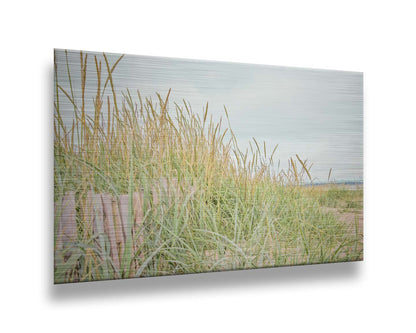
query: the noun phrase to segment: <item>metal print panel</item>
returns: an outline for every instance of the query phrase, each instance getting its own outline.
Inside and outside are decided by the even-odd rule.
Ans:
[[[281,266],[363,260],[363,73],[127,55],[61,50],[55,52],[54,151],[54,281],[60,283],[130,278]]]

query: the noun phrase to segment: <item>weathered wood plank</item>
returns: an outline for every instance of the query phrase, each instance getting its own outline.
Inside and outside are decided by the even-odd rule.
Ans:
[[[54,204],[54,225],[55,245],[55,250],[61,249],[60,246],[61,246],[61,242],[58,243],[60,235],[61,225],[60,216],[62,209],[62,198],[59,198]]]
[[[152,197],[152,204],[155,209],[159,204],[160,202],[160,185],[158,182],[154,182],[154,183],[151,189]]]
[[[178,178],[174,177],[170,180],[169,195],[170,199],[171,198],[174,196],[179,197],[181,192],[181,190],[178,182]]]
[[[178,181],[178,178],[174,177],[169,180],[165,177],[164,177],[154,182],[152,189],[153,202],[153,206],[156,207],[160,204],[161,201],[166,203],[170,206],[174,202],[175,198],[178,198],[181,194],[181,190],[180,185]]]
[[[133,248],[133,255],[139,250],[142,245],[144,241],[144,234],[143,236],[144,230],[143,226],[144,212],[144,195],[143,190],[139,192],[134,192],[133,197],[134,224],[135,223],[133,230],[133,239],[135,240]],[[144,254],[140,252],[139,256],[143,262],[144,258]]]
[[[114,219],[114,223],[116,239],[117,246],[119,257],[120,263],[124,252],[125,240],[125,233],[123,225],[121,219],[118,203],[115,197],[112,197],[112,206]]]
[[[114,223],[112,204],[112,198],[110,194],[106,193],[101,195],[102,203],[103,204],[104,220],[104,230],[109,240],[110,244],[110,254],[114,264],[116,268],[120,268],[119,254],[118,251]]]
[[[77,238],[76,210],[75,199],[75,192],[71,191],[65,194],[62,200],[60,209],[59,226],[57,245],[56,243],[58,249],[62,249],[65,244],[75,241]]]
[[[119,198],[118,205],[121,221],[123,227],[124,233],[124,237],[126,240],[128,229],[128,195],[120,195]]]
[[[133,197],[133,202],[134,220],[136,225],[140,227],[142,224],[144,216],[143,198],[144,196],[143,191],[139,191],[141,192],[134,192]]]
[[[82,206],[81,211],[82,209],[82,217],[84,224],[83,226],[83,230],[85,238],[89,238],[89,236],[93,234],[94,230],[93,231],[94,217],[94,211],[93,198],[94,194],[93,191],[88,191],[85,202]]]
[[[104,216],[103,205],[102,201],[101,194],[94,194],[93,192],[92,196],[93,214],[93,227],[92,225],[94,235],[99,236],[105,233],[104,226]],[[96,242],[97,247],[101,247],[99,239],[97,237]]]

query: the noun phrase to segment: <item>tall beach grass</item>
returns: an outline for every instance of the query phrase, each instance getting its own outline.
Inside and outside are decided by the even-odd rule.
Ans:
[[[209,104],[200,112],[194,112],[187,102],[170,101],[170,90],[152,98],[140,95],[139,91],[124,91],[122,98],[117,94],[112,76],[122,58],[111,64],[104,53],[101,58],[80,52],[81,87],[75,89],[67,63],[66,89],[59,81],[55,73],[54,152],[55,163],[54,172],[55,202],[59,202],[67,192],[75,192],[77,211],[76,217],[77,227],[76,239],[62,248],[55,246],[55,283],[191,273],[235,269],[358,260],[362,259],[362,235],[358,229],[354,231],[324,207],[330,201],[337,206],[330,193],[310,187],[302,187],[303,180],[311,178],[310,164],[297,155],[290,159],[286,170],[277,170],[275,164],[279,148],[266,152],[266,144],[252,140],[249,150],[241,151],[229,122],[228,111],[224,107],[224,117],[216,123],[210,114]],[[108,193],[115,197],[128,194],[129,200],[129,228],[126,246],[120,255],[120,265],[114,265],[105,233],[94,233],[86,221],[82,208],[90,193]],[[143,193],[142,227],[134,231],[132,199],[135,192]],[[86,93],[88,75],[94,76],[97,83],[94,100],[87,100]],[[175,189],[174,193],[160,190],[155,194],[155,190],[162,181]],[[71,114],[61,108],[60,103],[64,98],[72,105]],[[55,209],[55,231],[62,212]],[[70,126],[64,124],[69,115],[73,120]]]

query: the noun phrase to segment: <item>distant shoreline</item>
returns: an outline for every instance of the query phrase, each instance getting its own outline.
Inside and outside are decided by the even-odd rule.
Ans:
[[[337,182],[327,182],[307,183],[301,185],[306,187],[315,186],[329,186],[333,185],[338,186],[345,186],[350,188],[354,186],[355,186],[358,188],[362,188],[363,186],[363,181],[341,181]]]

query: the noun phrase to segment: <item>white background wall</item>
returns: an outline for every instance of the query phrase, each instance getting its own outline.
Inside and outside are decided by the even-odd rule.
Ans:
[[[271,331],[342,332],[383,330],[408,331],[414,329],[415,269],[415,141],[416,85],[415,12],[411,1],[253,1],[94,1],[39,1],[4,1],[1,10],[0,124],[1,164],[0,273],[1,321],[2,331],[76,332],[81,331],[203,331]],[[52,149],[53,47],[241,62],[363,71],[365,83],[365,262],[262,270],[60,286],[52,286]]]

